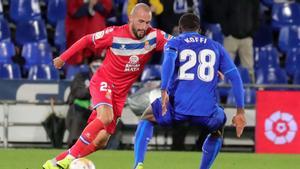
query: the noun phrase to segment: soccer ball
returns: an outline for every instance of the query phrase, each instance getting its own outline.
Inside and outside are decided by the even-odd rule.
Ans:
[[[71,162],[69,169],[96,169],[95,166],[92,161],[85,158],[81,158],[77,159]]]

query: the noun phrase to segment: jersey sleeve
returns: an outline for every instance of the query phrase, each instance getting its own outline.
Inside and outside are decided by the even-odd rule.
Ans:
[[[162,51],[164,48],[164,46],[168,40],[172,39],[173,37],[172,35],[168,34],[161,30],[157,30],[157,42],[156,51]]]
[[[167,42],[164,48],[164,58],[162,66],[161,81],[161,88],[162,90],[166,90],[168,87],[171,80],[171,78],[174,72],[176,59],[177,57],[178,52],[177,47],[179,45],[177,45],[175,40],[171,40]]]
[[[97,32],[93,34],[92,35],[92,41],[95,46],[95,48],[99,48],[104,49],[110,47],[112,45],[112,41],[113,35],[114,27],[109,27],[101,31]]]
[[[240,75],[232,59],[229,54],[225,49],[226,48],[222,47],[219,43],[220,55],[220,69],[223,74],[231,81],[233,92],[236,102],[237,109],[238,108],[243,108],[244,106],[244,94],[243,83],[241,79]]]
[[[225,49],[224,47],[219,44],[218,43],[218,47],[220,54],[220,71],[225,75],[231,71],[235,70],[236,68],[236,67],[232,59],[229,54]]]

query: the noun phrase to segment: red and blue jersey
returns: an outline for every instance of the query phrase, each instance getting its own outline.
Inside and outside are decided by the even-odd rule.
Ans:
[[[92,36],[92,40],[95,48],[100,48],[107,49],[105,59],[103,63],[96,73],[95,78],[99,76],[106,76],[106,78],[110,79],[114,85],[115,89],[121,94],[127,95],[127,93],[130,88],[143,71],[145,65],[149,60],[155,51],[162,51],[165,43],[167,42],[169,36],[162,31],[154,28],[149,28],[144,38],[140,39],[133,37],[130,33],[130,29],[128,24],[125,25],[109,27],[102,31],[94,33]]]
[[[151,57],[155,51],[163,51],[164,45],[171,36],[162,31],[158,29],[153,28],[149,28],[144,38],[140,39],[135,38],[130,32],[130,28],[128,24],[121,26],[115,26],[109,27],[101,31],[85,36],[72,45],[69,49],[64,52],[60,57],[64,61],[66,61],[72,57],[77,52],[85,48],[90,47],[100,49],[106,49],[106,56],[101,66],[94,75],[93,78],[96,82],[99,76],[103,77],[109,81],[114,86],[114,90],[117,92],[120,97],[126,96],[128,92],[132,85],[140,75],[143,70],[145,65]]]

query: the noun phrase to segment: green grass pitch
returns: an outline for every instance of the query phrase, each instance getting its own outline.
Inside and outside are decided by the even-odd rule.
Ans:
[[[269,154],[241,153],[225,153],[221,152],[213,165],[212,169],[293,169],[300,168],[300,155],[290,154],[281,155]],[[0,169],[41,169],[42,164],[48,159],[53,157],[63,150],[51,149],[0,149]],[[198,169],[199,167],[200,152],[177,152],[151,151],[147,153],[144,169]],[[99,151],[87,157],[95,163],[97,169],[132,169],[133,161],[133,151],[106,151]]]

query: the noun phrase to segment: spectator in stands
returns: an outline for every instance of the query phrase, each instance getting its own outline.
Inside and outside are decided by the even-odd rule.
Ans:
[[[222,31],[225,36],[224,41],[224,46],[230,54],[234,60],[237,52],[240,59],[242,66],[247,68],[252,78],[252,83],[255,80],[254,75],[254,68],[253,45],[253,36],[259,24],[259,0],[223,0],[223,4],[217,4],[222,5],[223,9],[223,13],[221,16],[221,25]]]
[[[161,0],[128,0],[127,14],[129,15],[134,6],[138,3],[144,3],[150,6],[151,8],[152,14],[152,18],[151,25],[154,27],[158,26],[157,25],[157,19],[156,17],[162,13],[164,8],[161,2],[159,1]]]
[[[67,141],[68,147],[70,147],[74,144],[86,125],[88,118],[89,117],[92,110],[91,111],[90,103],[91,95],[90,97],[89,87],[90,79],[92,75],[97,69],[100,65],[102,60],[98,59],[90,62],[89,65],[90,71],[88,72],[80,72],[76,74],[74,79],[71,84],[71,91],[69,96],[68,97],[68,101],[69,107],[66,119],[66,127],[69,132],[70,133]]]
[[[220,0],[202,0],[200,12],[201,18],[202,31],[206,31],[208,23],[209,24],[219,24],[221,20],[222,12],[223,5],[218,5],[219,2],[220,4]]]
[[[66,26],[66,30],[67,48],[71,46],[75,42],[85,35],[96,32],[105,28],[106,27],[106,23],[105,19],[109,14],[112,8],[112,0],[67,0],[67,9]],[[92,49],[88,49],[77,53],[73,58],[66,63],[71,64],[79,64],[83,62],[84,56],[98,55],[102,51],[93,51]]]
[[[158,27],[166,32],[166,33],[171,34],[177,31],[177,26],[179,19],[181,15],[188,12],[192,12],[196,14],[198,14],[198,2],[193,0],[160,0],[164,8],[163,12],[157,17],[158,21]]]
[[[223,6],[222,5],[218,5],[219,2],[220,4],[220,0],[202,0],[201,9],[201,22],[212,24],[220,23],[220,18],[222,14],[222,10]]]

